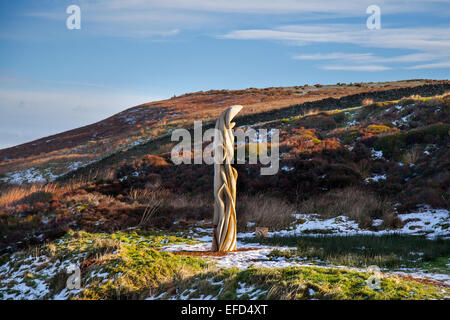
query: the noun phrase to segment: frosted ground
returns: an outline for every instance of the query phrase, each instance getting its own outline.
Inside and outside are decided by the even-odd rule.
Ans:
[[[425,236],[430,239],[441,238],[446,239],[450,237],[448,226],[450,219],[448,210],[442,209],[432,209],[425,207],[419,212],[397,215],[401,220],[406,222],[402,229],[373,231],[359,228],[357,223],[345,216],[340,216],[328,219],[321,219],[315,214],[303,214],[295,215],[297,221],[301,219],[302,223],[294,222],[289,230],[269,232],[267,237],[280,236],[301,236],[305,234],[323,236],[325,231],[325,235],[374,235],[399,234]],[[312,265],[300,257],[297,261],[288,260],[283,257],[269,258],[268,255],[274,250],[284,250],[292,248],[284,246],[270,246],[253,243],[241,242],[246,238],[254,238],[254,232],[238,233],[238,248],[242,249],[251,248],[255,250],[233,252],[226,255],[212,258],[216,261],[217,265],[224,268],[237,267],[244,270],[250,266],[260,267],[277,268]],[[194,245],[183,244],[166,246],[162,250],[168,251],[210,251],[212,229],[198,228],[191,232],[194,238],[202,242]],[[398,269],[397,273],[429,278],[450,286],[450,278],[448,274],[425,273],[420,270],[403,268],[405,269]],[[326,266],[323,262],[316,260],[313,266],[319,265]],[[374,220],[374,226],[381,224],[381,220]],[[362,270],[356,268],[349,269]],[[315,231],[318,233],[309,233]],[[349,267],[339,266],[343,268]]]
[[[291,236],[314,235],[315,230],[317,236],[340,235],[384,235],[393,233],[423,236],[432,239],[437,237],[448,238],[449,211],[444,209],[434,210],[427,207],[418,212],[400,215],[399,218],[406,222],[403,228],[392,231],[383,230],[379,231],[372,231],[360,229],[356,223],[344,216],[328,219],[320,219],[316,214],[300,215],[295,215],[296,220],[288,230],[269,232],[268,237],[281,236]],[[68,291],[65,287],[49,296],[50,286],[47,281],[71,265],[75,261],[83,261],[85,257],[81,254],[74,257],[74,261],[53,261],[44,255],[31,255],[18,259],[19,255],[13,254],[10,261],[0,266],[0,275],[4,275],[5,282],[0,281],[0,291],[3,295],[1,299],[40,299],[47,298],[61,300],[72,298],[78,291]],[[284,251],[294,248],[285,246],[265,245],[246,242],[254,236],[254,232],[238,233],[238,248],[242,250],[221,256],[206,256],[202,258],[216,264],[220,268],[236,268],[244,270],[250,267],[278,268],[293,267],[303,267],[338,268],[359,271],[367,271],[367,269],[328,264],[318,259],[310,259],[299,257],[288,259],[282,256],[276,257],[269,255],[275,250]],[[187,243],[174,243],[163,244],[158,250],[163,251],[210,251],[212,229],[205,225],[190,229],[189,238],[193,240]],[[434,273],[416,268],[397,268],[395,269],[380,269],[385,274],[393,274],[406,275],[420,279],[428,279],[445,286],[450,286],[450,278],[448,273]],[[237,297],[247,295],[250,299],[257,298],[263,293],[249,285],[241,283],[236,290]],[[86,281],[93,279],[107,281],[113,276],[101,269],[92,271],[87,275]],[[173,298],[179,299],[188,298],[192,292],[187,291],[174,296],[166,297],[162,294],[148,297],[150,299]],[[218,296],[200,296],[200,299],[214,299]],[[381,221],[375,220],[373,225],[379,225]],[[20,262],[20,267],[17,267],[16,261]]]

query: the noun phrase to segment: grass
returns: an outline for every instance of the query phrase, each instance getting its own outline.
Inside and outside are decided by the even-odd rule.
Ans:
[[[342,265],[354,267],[366,267],[372,265],[390,269],[407,267],[412,268],[420,268],[436,272],[449,273],[447,265],[450,261],[450,240],[437,239],[431,240],[415,236],[395,235],[379,236],[366,235],[352,236],[306,236],[298,237],[292,236],[286,237],[252,238],[244,241],[251,242],[257,242],[268,245],[274,245],[298,247],[294,250],[274,250],[271,254],[272,258],[284,257],[290,259],[296,259],[300,257],[315,260],[334,265]]]
[[[238,231],[245,230],[247,222],[255,223],[256,226],[261,227],[267,227],[271,230],[279,230],[288,228],[294,219],[292,215],[296,210],[295,206],[282,199],[266,196],[262,194],[259,194],[254,196],[242,196],[237,203],[237,211],[239,216],[238,223]]]
[[[407,165],[415,164],[418,160],[421,154],[421,150],[418,149],[420,148],[414,147],[407,151],[406,151],[402,157],[402,162]]]
[[[27,187],[11,187],[3,191],[0,195],[0,207],[5,207],[11,205],[20,201],[32,195],[47,194],[56,193],[62,193],[66,191],[65,189],[61,189],[58,185],[50,184],[44,185],[35,184]],[[38,198],[37,201],[41,201]]]
[[[156,297],[160,299],[177,298],[191,298],[249,299],[442,299],[450,294],[448,289],[390,275],[381,275],[381,289],[374,290],[368,287],[366,282],[373,274],[352,270],[318,267],[258,268],[251,267],[244,270],[233,268],[217,268],[209,261],[190,256],[177,255],[156,250],[161,245],[194,242],[190,239],[135,230],[110,234],[99,233],[71,232],[59,240],[3,259],[0,269],[0,299],[20,298],[49,299],[56,296],[74,299],[143,299],[149,297]],[[79,264],[81,271],[81,287],[80,291],[68,292],[65,288],[67,277],[64,269],[71,263]],[[337,243],[338,248],[345,242],[334,239],[330,243]],[[445,261],[441,259],[438,263],[445,265]],[[439,245],[436,250],[445,250]],[[400,241],[398,248],[404,246]]]
[[[383,299],[437,299],[445,297],[449,290],[437,288],[430,285],[405,280],[392,276],[381,276],[381,289],[374,290],[368,287],[366,282],[373,274],[357,271],[332,268],[310,267],[289,267],[287,268],[249,268],[245,270],[240,270],[236,268],[216,270],[180,280],[160,287],[157,293],[162,299],[175,298],[185,298],[189,299],[209,297],[232,300],[237,299],[245,300],[250,299],[336,299],[342,300]]]
[[[169,235],[158,234],[141,231],[129,231],[110,234],[102,233],[71,232],[57,241],[19,253],[5,260],[0,267],[0,292],[4,292],[4,296],[20,297],[20,292],[28,292],[28,296],[38,299],[49,299],[64,291],[67,275],[65,270],[68,265],[75,264],[80,267],[82,288],[80,292],[71,293],[68,297],[87,299],[136,299],[146,297],[162,283],[199,272],[208,266],[207,262],[197,258],[186,256],[179,256],[166,252],[157,251],[156,248],[170,244],[197,243],[193,240]],[[42,284],[39,288],[48,287],[48,290],[33,292],[33,288],[37,286],[36,281]]]
[[[139,249],[134,246],[124,245],[120,252],[106,261],[103,265],[102,271],[114,276],[105,281],[91,282],[87,288],[80,294],[80,298],[87,299],[141,299],[146,297],[162,283],[196,273],[207,267],[207,263],[204,260],[188,256],[178,256],[144,247]]]
[[[354,219],[363,228],[371,226],[374,218],[381,218],[388,215],[393,210],[390,204],[371,192],[355,187],[348,187],[343,189],[334,190],[324,194],[315,196],[299,204],[299,213],[309,213],[313,212],[318,214],[325,218],[329,218],[344,215]]]

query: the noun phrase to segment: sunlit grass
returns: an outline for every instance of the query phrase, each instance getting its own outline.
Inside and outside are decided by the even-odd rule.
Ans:
[[[370,235],[346,236],[304,236],[298,237],[294,236],[244,239],[245,242],[257,242],[268,245],[288,246],[297,248],[284,251],[277,250],[271,253],[272,258],[283,257],[290,259],[305,258],[313,260],[317,259],[327,264],[360,267],[366,267],[372,265],[388,268],[417,267],[431,269],[449,274],[448,268],[442,263],[442,259],[450,263],[450,240],[439,239],[435,240],[430,240],[422,237],[392,234],[380,236]]]

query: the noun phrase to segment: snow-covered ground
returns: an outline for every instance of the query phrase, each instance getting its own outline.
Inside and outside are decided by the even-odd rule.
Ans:
[[[71,265],[71,261],[59,261],[61,260],[52,261],[45,256],[36,257],[31,255],[22,260],[20,267],[14,266],[15,258],[14,254],[9,261],[0,267],[0,274],[8,274],[8,280],[0,282],[0,292],[3,294],[1,300],[20,300],[24,299],[31,300],[35,300],[47,298],[60,300],[68,298],[69,294],[68,290],[64,289],[54,297],[49,297],[50,290],[47,281],[58,273],[65,270]],[[71,291],[70,294],[75,294],[75,291]]]
[[[383,159],[383,152],[380,150],[371,149],[371,155],[373,159]]]
[[[208,258],[215,261],[217,266],[225,268],[236,267],[240,269],[245,269],[252,265],[258,267],[278,268],[290,266],[298,266],[298,262],[290,262],[284,259],[272,260],[268,258],[269,253],[276,249],[289,249],[289,247],[269,246],[252,243],[251,244],[238,241],[237,245],[240,250],[245,249],[252,249],[250,250],[231,252],[223,256],[213,256]],[[173,245],[166,246],[160,250],[165,251],[211,251],[212,236],[202,236],[198,238],[194,238],[205,242],[191,245],[187,244]],[[205,229],[211,234],[212,234],[212,229]]]
[[[280,236],[325,235],[381,235],[392,234],[425,235],[431,239],[438,237],[449,238],[449,211],[444,209],[432,209],[425,207],[420,212],[397,215],[400,219],[406,223],[401,229],[373,231],[361,229],[356,222],[345,216],[321,220],[317,214],[295,214],[297,220],[290,230],[285,230],[269,232],[269,237]],[[330,267],[318,260],[308,261],[304,258],[290,259],[283,257],[268,257],[273,250],[285,250],[293,248],[279,246],[270,246],[253,243],[245,243],[239,240],[254,237],[254,232],[238,233],[238,248],[245,250],[229,253],[223,256],[207,257],[216,262],[217,266],[225,268],[236,267],[240,269],[245,269],[251,266],[259,267],[278,268],[297,266],[317,266]],[[194,245],[183,244],[166,246],[161,250],[168,251],[210,251],[212,229],[196,228],[191,233],[193,237],[202,242]],[[450,286],[450,278],[448,274],[426,273],[419,269],[403,269],[392,273],[404,274],[419,278],[428,278]],[[343,266],[332,266],[336,267],[364,271],[364,269],[354,268]],[[383,221],[374,219],[374,226],[379,226]]]
[[[432,209],[424,206],[420,212],[397,215],[400,219],[406,223],[402,228],[394,230],[387,230],[373,231],[361,229],[356,222],[345,216],[340,216],[328,219],[322,219],[316,214],[295,214],[296,221],[290,230],[285,230],[269,232],[269,237],[280,236],[325,235],[381,235],[392,234],[425,235],[431,239],[438,237],[449,238],[450,234],[448,227],[450,222],[449,211],[444,209]],[[253,250],[232,252],[224,256],[210,257],[216,262],[218,266],[226,268],[233,267],[244,269],[252,265],[258,267],[278,268],[296,266],[326,265],[320,261],[308,262],[304,259],[288,260],[283,257],[271,258],[267,256],[275,249],[282,250],[290,249],[287,247],[262,245],[253,243],[244,243],[239,240],[254,237],[254,232],[238,233],[238,249],[245,249],[251,248]],[[212,229],[196,228],[192,233],[194,237],[203,242],[195,245],[172,245],[162,249],[166,251],[210,251]],[[446,274],[425,273],[421,270],[405,269],[398,273],[420,278],[428,278],[450,285],[450,277]],[[372,225],[377,226],[382,225],[382,220],[376,219]]]
[[[305,258],[287,259],[284,257],[268,257],[273,250],[287,250],[292,248],[284,246],[270,246],[253,243],[243,243],[240,239],[254,237],[254,233],[239,233],[238,238],[237,248],[243,251],[230,252],[223,256],[208,256],[207,258],[215,262],[218,267],[229,268],[236,267],[242,270],[251,266],[258,267],[274,268],[295,267],[330,267],[333,265],[329,265],[319,260],[308,260]],[[160,249],[164,251],[209,251],[212,241],[212,237],[204,233],[212,234],[212,229],[197,228],[194,232],[194,238],[201,241],[201,243],[191,245],[189,244],[169,245]],[[436,281],[444,284],[450,286],[450,276],[447,274],[427,273],[419,269],[411,269],[405,268],[400,270],[385,272],[411,276],[417,278],[424,278]],[[316,220],[313,224],[316,229],[322,227],[327,228],[331,225],[329,220],[322,220],[323,224]],[[333,266],[334,267],[362,271],[366,271],[366,269],[343,266]],[[284,232],[281,231],[277,232],[271,232],[269,236],[278,235],[288,235]],[[347,230],[343,226],[341,234],[351,235],[353,233],[346,233]],[[355,225],[347,221],[347,226],[355,227]],[[341,226],[346,224],[342,221]]]
[[[379,235],[394,234],[425,235],[432,240],[437,237],[450,238],[450,231],[449,224],[450,222],[449,211],[445,209],[435,209],[426,208],[418,212],[398,215],[399,219],[407,223],[402,228],[393,230],[385,230],[373,231],[365,229],[361,229],[356,222],[345,216],[340,216],[327,219],[322,219],[316,214],[294,214],[297,220],[289,230],[285,230],[269,232],[269,237],[278,236],[321,235]],[[253,237],[253,233],[241,233],[237,237]],[[373,225],[378,226],[383,222],[379,219],[375,219]]]
[[[384,175],[374,175],[376,176],[366,178],[365,181],[367,183],[374,182],[378,182],[384,180],[386,180],[386,174],[382,174]]]
[[[26,169],[7,173],[4,177],[0,178],[0,182],[1,181],[12,184],[35,183],[42,183],[49,182],[53,181],[62,174],[54,174],[50,168],[41,169],[35,167],[31,167]],[[69,162],[65,167],[67,172],[76,170],[89,164],[93,162],[93,161],[84,162],[80,161],[73,162]]]
[[[43,171],[32,167],[27,169],[13,172],[6,174],[5,177],[1,178],[0,179],[5,182],[13,184],[22,184],[23,182],[34,183],[44,182],[53,180],[57,176],[54,176],[50,170]]]
[[[425,235],[430,238],[438,236],[444,236],[448,238],[449,212],[443,209],[435,210],[425,207],[422,211],[408,214],[399,215],[400,220],[406,222],[403,228],[392,231],[381,230],[377,231],[362,230],[355,222],[344,216],[328,219],[320,219],[316,214],[300,215],[295,215],[297,221],[292,226],[291,230],[285,230],[269,232],[269,237],[278,236],[327,235],[358,235],[362,234],[381,235],[395,232],[400,234]],[[63,261],[50,259],[44,255],[40,256],[30,255],[16,260],[16,254],[12,254],[10,261],[0,266],[0,275],[7,275],[7,278],[0,282],[0,291],[3,295],[0,299],[66,299],[77,292],[63,289],[59,292],[51,293],[47,281],[58,273],[63,272],[73,263],[79,265],[85,258],[82,254],[76,255],[69,261]],[[271,246],[254,243],[245,243],[241,240],[254,236],[254,232],[238,233],[238,247],[239,251],[228,253],[222,256],[213,256],[205,255],[204,258],[213,262],[219,267],[227,268],[236,267],[240,269],[245,269],[251,266],[273,268],[294,267],[331,267],[365,271],[365,269],[330,265],[317,259],[309,259],[301,257],[288,258],[271,256],[272,250],[288,250],[293,248],[282,246]],[[212,239],[212,228],[197,227],[190,231],[190,235],[195,242],[165,245],[159,250],[166,251],[210,251]],[[418,278],[427,278],[441,283],[450,286],[450,278],[448,274],[428,273],[423,270],[415,268],[403,268],[392,270],[382,270],[382,272],[406,275]],[[105,282],[109,276],[100,269],[88,275],[88,279],[98,279]],[[252,288],[243,285],[239,288],[238,296],[241,292],[255,298],[260,294]],[[381,225],[381,220],[375,220],[373,225]],[[188,297],[190,292],[183,292],[182,296]],[[200,298],[207,299],[215,298],[206,296]]]

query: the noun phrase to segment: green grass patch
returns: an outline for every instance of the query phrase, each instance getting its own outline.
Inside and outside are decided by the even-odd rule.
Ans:
[[[394,276],[381,275],[380,283],[381,289],[371,289],[366,282],[373,274],[357,271],[333,268],[311,267],[290,267],[286,268],[249,268],[245,270],[240,270],[236,268],[213,271],[182,279],[171,284],[160,287],[161,299],[176,298],[183,298],[187,299],[210,297],[221,299],[239,300],[252,299],[357,299],[443,299],[449,294],[450,290],[436,287],[412,281],[407,281]]]
[[[64,269],[72,262],[81,267],[81,290],[67,293],[63,296],[72,299],[143,299],[148,297],[171,298],[267,299],[443,299],[449,296],[449,290],[435,286],[407,280],[391,275],[383,275],[381,279],[381,289],[371,289],[366,282],[372,274],[364,272],[330,267],[250,268],[243,270],[235,268],[219,269],[208,261],[197,257],[178,255],[155,250],[161,243],[173,243],[188,242],[192,240],[179,237],[136,231],[109,234],[94,234],[83,232],[71,232],[59,240],[10,257],[0,276],[0,290],[7,299],[15,296],[24,297],[23,292],[33,292],[33,299],[50,299],[64,291],[68,276]],[[415,252],[423,251],[422,257],[432,253],[430,249],[426,250],[426,244],[438,253],[448,249],[448,242],[411,242],[405,238],[386,237],[380,244],[374,245],[375,238],[371,239],[365,237],[366,246],[369,240],[375,248],[389,252],[389,243],[395,240],[399,241],[396,251],[407,250],[404,246],[414,246]],[[311,247],[319,253],[324,248],[329,251],[344,247],[355,249],[343,240],[336,237],[301,237],[304,249],[299,245],[298,250],[287,251],[288,258],[295,258],[300,250],[307,252]],[[433,261],[434,266],[439,265],[444,268],[448,262],[442,257]],[[280,242],[298,245],[298,238],[283,238]],[[40,292],[44,282],[48,288],[48,292]],[[275,241],[274,237],[260,241]],[[334,249],[326,243],[336,243]],[[303,243],[305,239],[310,240],[308,244]],[[355,260],[349,260],[348,265],[352,264]],[[313,239],[324,241],[316,243]]]
[[[137,230],[125,232],[118,232],[111,234],[102,233],[70,232],[65,236],[56,241],[15,254],[7,259],[0,267],[0,291],[5,290],[6,298],[27,297],[26,293],[31,292],[30,299],[50,299],[64,291],[68,277],[66,270],[70,264],[76,264],[81,270],[81,290],[68,292],[64,295],[68,298],[97,299],[136,299],[148,297],[154,289],[163,283],[179,278],[195,274],[209,268],[210,263],[200,258],[176,255],[166,252],[155,250],[163,245],[199,242],[192,239]],[[49,289],[42,290],[45,286]]]
[[[207,262],[201,259],[185,256],[179,256],[166,252],[162,252],[154,249],[171,244],[193,244],[198,242],[194,240],[170,235],[156,234],[144,231],[135,230],[128,232],[119,232],[111,234],[94,234],[83,232],[70,233],[58,242],[57,247],[57,257],[66,258],[68,253],[75,253],[83,258],[83,262],[89,261],[86,274],[84,280],[87,284],[77,297],[85,299],[135,299],[148,297],[149,293],[163,282],[172,280],[186,274],[193,274],[207,267]],[[106,276],[98,277],[92,276],[99,273]]]
[[[450,273],[447,265],[450,261],[450,240],[437,239],[433,240],[415,236],[395,235],[374,236],[370,235],[361,235],[357,236],[305,236],[297,237],[293,236],[285,237],[256,238],[246,239],[247,242],[257,242],[264,244],[296,247],[296,249],[283,251],[275,250],[271,253],[272,258],[283,257],[290,259],[303,258],[322,261],[328,264],[356,267],[366,267],[372,265],[392,269],[403,267],[423,268],[433,272]]]

